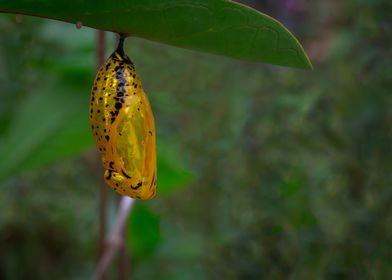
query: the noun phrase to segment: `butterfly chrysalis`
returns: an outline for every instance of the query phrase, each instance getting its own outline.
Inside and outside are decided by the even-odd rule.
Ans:
[[[109,186],[122,195],[144,200],[153,198],[156,193],[156,146],[154,117],[147,97],[142,87],[141,81],[136,72],[134,64],[124,52],[123,48],[124,38],[121,37],[117,48],[97,73],[91,93],[90,112],[90,121],[93,134],[97,147],[100,152],[104,169],[104,178]]]

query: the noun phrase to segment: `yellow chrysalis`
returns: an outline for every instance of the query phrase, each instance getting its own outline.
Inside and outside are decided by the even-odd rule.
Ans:
[[[99,70],[96,77],[91,94],[90,111],[90,122],[96,144],[101,154],[105,180],[109,186],[122,195],[144,200],[153,198],[156,193],[156,153],[155,124],[150,104],[142,86],[134,65],[124,52],[123,47],[124,38],[120,38],[119,44],[116,50]]]

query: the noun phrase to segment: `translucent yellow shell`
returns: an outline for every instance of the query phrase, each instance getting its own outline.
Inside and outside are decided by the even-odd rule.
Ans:
[[[100,69],[96,77],[91,94],[90,111],[90,120],[94,138],[101,155],[104,168],[104,177],[107,184],[120,194],[143,200],[154,198],[156,191],[156,153],[155,124],[151,108],[133,64],[123,50],[123,39],[121,39],[117,49]]]

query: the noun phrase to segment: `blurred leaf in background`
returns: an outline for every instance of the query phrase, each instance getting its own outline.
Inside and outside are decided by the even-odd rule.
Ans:
[[[152,254],[157,247],[160,242],[160,220],[158,215],[152,212],[149,208],[145,206],[140,204],[136,204],[132,211],[132,215],[128,224],[128,240],[127,244],[129,251],[133,256],[135,261],[141,258],[145,258]]]
[[[178,191],[189,183],[193,178],[192,172],[190,172],[183,154],[178,154],[178,148],[172,144],[170,149],[170,143],[166,143],[163,145],[158,144],[157,165],[157,171],[159,175],[157,178],[157,184],[159,184],[159,191],[160,195],[166,195],[171,194]]]
[[[13,97],[4,113],[4,122],[6,129],[0,134],[1,140],[0,152],[3,156],[0,162],[0,181],[22,171],[35,169],[51,162],[79,153],[92,145],[92,138],[89,131],[89,123],[85,116],[85,112],[88,105],[86,94],[90,88],[90,83],[94,75],[93,48],[91,44],[93,36],[92,30],[84,30],[76,33],[79,38],[70,37],[72,30],[58,23],[50,25],[41,25],[31,36],[29,44],[34,46],[36,53],[30,53],[28,64],[19,66],[19,72],[14,75],[20,77],[26,76],[25,80],[18,83],[25,86],[25,91],[16,96],[14,92],[6,89],[2,90],[2,99]],[[12,59],[6,64],[11,69],[15,67]],[[1,75],[11,75],[7,66]],[[6,48],[1,57],[10,56]],[[38,21],[26,18],[25,24]],[[15,81],[10,77],[3,80],[10,81]],[[13,28],[20,32],[14,22]],[[78,45],[67,43],[77,41]],[[34,76],[28,74],[35,71]]]

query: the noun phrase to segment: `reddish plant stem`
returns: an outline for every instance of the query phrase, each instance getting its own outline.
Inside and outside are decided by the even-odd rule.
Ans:
[[[106,39],[106,35],[105,31],[98,30],[97,33],[97,70],[105,61],[105,57],[106,43],[105,45]]]
[[[126,224],[133,205],[135,200],[125,196],[121,198],[121,199],[117,214],[116,215],[116,220],[113,228],[108,236],[106,240],[106,245],[104,253],[101,258],[98,264],[94,279],[101,280],[103,275],[105,274],[110,265],[113,260],[114,256],[118,251],[121,247],[124,242],[124,229]]]
[[[16,23],[20,24],[21,22],[22,24],[23,17],[24,16],[20,14],[16,14],[15,17]]]
[[[127,243],[126,245],[127,236],[126,238],[127,230],[127,224],[125,221],[122,232],[122,237],[123,241],[119,249],[118,271],[118,280],[124,280],[128,279],[127,277],[129,270],[129,260],[127,254],[126,247]]]
[[[125,222],[122,232],[122,238],[123,242],[121,244],[119,249],[118,270],[118,280],[126,280],[129,270],[129,260],[127,255],[126,246],[126,240],[127,240],[126,236],[127,232],[127,228],[126,226],[127,222]],[[120,35],[117,34],[115,37],[115,42],[116,46],[118,44],[120,39]],[[121,205],[121,198],[119,201],[119,209]]]
[[[128,270],[128,258],[127,258],[125,242],[126,238],[126,224],[132,208],[134,200],[128,197],[121,197],[114,227],[105,239],[106,229],[107,197],[107,186],[102,185],[100,189],[100,194],[99,215],[100,219],[99,236],[99,260],[94,279],[101,280],[105,279],[107,271],[111,264],[116,253],[119,251],[118,278],[121,279],[126,279]],[[98,31],[97,50],[98,69],[105,61],[105,33],[102,31]],[[115,39],[118,40],[119,36]]]
[[[103,183],[101,183],[99,191],[99,222],[98,245],[98,262],[104,253],[105,245],[106,226],[107,222],[107,186]],[[97,59],[97,69],[104,63],[105,59],[105,38],[106,36],[104,31],[97,31],[97,53],[96,51]],[[103,274],[99,280],[105,280],[105,274]]]

